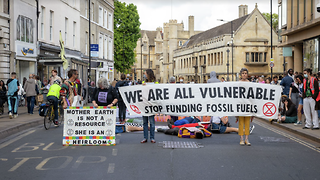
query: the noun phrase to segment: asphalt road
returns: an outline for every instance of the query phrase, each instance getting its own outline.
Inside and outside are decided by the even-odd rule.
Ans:
[[[62,127],[46,130],[41,126],[22,132],[3,140],[0,145],[0,169],[1,179],[44,179],[48,180],[55,179],[122,179],[157,179],[173,180],[182,179],[316,179],[320,179],[319,167],[320,161],[320,149],[313,145],[301,139],[276,129],[260,121],[254,121],[256,128],[249,138],[252,146],[239,146],[239,135],[233,133],[229,134],[215,134],[211,137],[203,139],[184,139],[156,132],[156,144],[149,143],[139,144],[143,137],[143,132],[123,133],[116,136],[117,145],[108,147],[88,146],[67,147],[62,145]],[[164,149],[162,141],[191,142],[199,143],[204,147],[185,149]],[[233,127],[238,125],[232,123]]]

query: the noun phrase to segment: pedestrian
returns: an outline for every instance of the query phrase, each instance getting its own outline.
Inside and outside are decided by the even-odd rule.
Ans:
[[[297,85],[298,85],[299,95],[299,103],[297,111],[297,116],[298,120],[296,124],[295,122],[294,125],[301,125],[302,123],[302,118],[303,102],[303,94],[302,96],[303,90],[303,77],[300,75],[298,75],[296,79]]]
[[[57,71],[58,70],[54,69],[50,71],[52,72],[51,73],[52,75],[50,79],[50,85],[52,85],[54,81],[58,80],[62,83],[63,82],[61,78],[57,75]]]
[[[24,89],[26,93],[27,101],[27,106],[28,112],[31,116],[33,113],[35,102],[35,98],[39,93],[37,85],[33,74],[30,74],[28,79],[24,87]]]
[[[173,76],[169,78],[169,83],[171,84],[175,84],[176,82],[176,80],[174,76]]]
[[[318,114],[317,110],[319,109],[319,102],[320,98],[318,97],[319,93],[319,86],[317,78],[310,76],[312,75],[312,71],[310,68],[306,68],[303,73],[305,78],[303,82],[303,100],[304,112],[306,119],[306,123],[303,129],[313,129],[318,130],[319,128]]]
[[[244,145],[251,146],[251,144],[248,139],[248,137],[250,133],[250,120],[252,123],[253,117],[254,116],[240,116],[235,118],[237,119],[236,122],[240,121],[239,122],[239,129],[238,133],[240,137],[240,145]],[[242,68],[240,71],[240,75],[241,77],[240,82],[251,82],[247,79],[248,77],[248,70],[246,68]],[[243,139],[243,135],[245,135],[245,139]],[[243,133],[243,126],[245,130]]]
[[[225,78],[223,77],[221,77],[221,82],[225,82]]]
[[[211,71],[210,74],[210,79],[208,79],[207,83],[214,83],[221,82],[218,78],[217,80],[216,72],[215,71]]]
[[[18,106],[24,106],[25,104],[25,97],[24,99],[25,92],[23,87],[19,81],[20,85],[20,87],[18,93]]]
[[[0,80],[0,114],[1,116],[4,112],[4,104],[7,100],[7,89],[3,80]]]
[[[271,84],[271,78],[269,77],[267,77],[265,83],[266,84]]]
[[[68,106],[72,106],[74,101],[74,97],[76,96],[78,91],[77,90],[75,83],[75,82],[79,75],[77,70],[75,69],[70,69],[67,74],[69,79],[64,81],[61,86],[61,94],[60,92],[62,99],[63,97],[63,107],[65,110]]]
[[[43,97],[44,84],[41,82],[40,77],[41,76],[36,75],[35,77],[37,86],[39,91],[39,94],[37,95],[36,102],[36,106],[37,106],[42,103],[44,98]]]
[[[144,139],[140,142],[142,143],[146,143],[148,139],[148,120],[150,124],[150,139],[151,143],[156,143],[155,138],[155,122],[154,115],[149,115],[151,116],[143,116],[143,125]],[[142,85],[151,84],[155,84],[155,78],[153,70],[149,69],[148,68],[145,72],[146,80]]]
[[[126,106],[120,93],[118,93],[119,99],[118,99],[119,115],[119,121],[122,123],[124,123],[126,118]],[[115,87],[118,92],[119,92],[119,87],[129,86],[128,81],[127,83],[125,74],[121,74],[121,80],[117,82],[116,87]]]
[[[9,119],[16,118],[18,117],[18,92],[20,88],[20,84],[18,80],[16,78],[16,73],[14,72],[11,73],[11,78],[7,80],[8,94],[7,92],[8,101]]]
[[[273,79],[274,80],[270,83],[273,85],[280,85],[280,82],[278,80],[278,76],[274,76]]]
[[[106,78],[103,77],[98,80],[98,88],[95,89],[93,95],[92,100],[93,106],[97,108],[99,106],[106,106],[109,108],[113,106],[115,106],[118,101],[118,95],[116,89],[112,86],[110,84]]]
[[[294,81],[294,73],[293,69],[289,69],[288,72],[288,76],[292,78]]]
[[[288,74],[284,73],[284,77],[285,76],[281,81],[280,85],[283,86],[283,95],[287,95],[285,96],[289,97],[289,93],[291,84],[292,84],[293,80]]]
[[[296,77],[295,78],[294,83],[293,81],[290,87],[289,94],[289,98],[293,103],[294,105],[298,106],[299,102],[299,87],[297,81],[298,81]]]

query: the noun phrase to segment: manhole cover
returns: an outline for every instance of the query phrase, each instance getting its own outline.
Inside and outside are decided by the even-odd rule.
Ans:
[[[200,146],[198,143],[194,142],[190,142],[174,141],[165,141],[161,142],[163,143],[163,148],[169,148],[173,149],[178,148],[200,148],[205,146]]]
[[[290,139],[286,138],[282,138],[270,137],[259,137],[265,142],[276,142],[277,143],[290,142]]]

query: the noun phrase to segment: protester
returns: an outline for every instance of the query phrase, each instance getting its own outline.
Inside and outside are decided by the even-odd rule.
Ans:
[[[267,78],[266,79],[265,84],[271,84],[271,78],[269,77]]]
[[[283,90],[283,95],[287,95],[285,96],[289,97],[289,92],[291,84],[293,81],[293,80],[288,74],[284,73],[284,77],[285,76],[281,81],[280,85],[284,87]]]
[[[56,126],[59,125],[58,118],[58,103],[59,103],[58,101],[60,97],[60,92],[61,88],[60,86],[61,82],[59,80],[55,80],[51,86],[50,86],[47,96],[47,100],[50,101],[50,100],[53,101],[54,111],[54,123]]]
[[[109,108],[113,106],[115,106],[118,101],[118,95],[116,89],[112,86],[111,86],[106,78],[100,78],[98,81],[98,88],[95,89],[93,95],[92,100],[93,106],[97,108],[99,106],[106,106]]]
[[[61,78],[57,75],[57,71],[58,70],[55,69],[51,70],[52,75],[50,79],[50,85],[52,85],[54,81],[58,80],[62,83],[63,82]]]
[[[305,78],[303,82],[303,100],[304,112],[306,119],[306,123],[303,129],[311,129],[318,130],[319,128],[318,114],[317,110],[319,110],[319,101],[318,97],[319,91],[319,86],[317,78],[311,77],[312,71],[310,68],[306,68],[303,73]]]
[[[218,78],[217,80],[216,72],[215,71],[211,71],[210,74],[210,79],[208,79],[207,83],[214,83],[221,82]]]
[[[77,70],[75,69],[70,69],[67,74],[69,79],[64,81],[64,82],[61,86],[60,94],[63,99],[63,108],[65,109],[69,106],[73,106],[74,101],[74,97],[76,96],[78,91],[75,85],[75,82],[79,75]]]
[[[35,80],[34,79],[34,75],[32,74],[30,74],[28,79],[24,87],[26,94],[27,100],[27,104],[28,114],[32,115],[33,113],[35,102],[35,97],[39,94],[38,87]]]
[[[4,104],[7,100],[7,89],[3,80],[0,80],[0,114],[1,116],[4,112]]]
[[[118,99],[119,115],[119,121],[122,122],[120,123],[125,122],[126,116],[126,109],[127,109],[122,97],[118,92],[119,99]],[[128,81],[127,83],[125,74],[121,74],[121,80],[117,82],[116,87],[116,89],[119,93],[119,87],[129,86]]]
[[[296,123],[297,121],[297,110],[295,104],[288,98],[284,98],[282,101],[284,105],[284,107],[281,113],[278,118],[278,122],[287,123]]]
[[[228,117],[226,116],[221,117],[219,116],[212,116],[210,122],[211,122],[210,125],[211,126],[213,127],[208,127],[208,130],[215,129],[217,129],[218,130],[220,134],[234,132],[238,133],[239,131],[239,129],[234,127],[229,127],[228,124]],[[255,127],[254,125],[250,127],[249,131],[250,135]]]
[[[190,83],[191,84],[195,84],[195,82],[193,78]]]
[[[225,78],[223,76],[221,79],[221,82],[225,82]]]
[[[258,78],[258,83],[266,84],[265,83],[263,74],[262,76]]]
[[[173,76],[169,78],[169,83],[174,84],[176,83],[176,80],[174,76]]]
[[[293,81],[294,79],[294,77],[293,72],[294,74],[293,69],[289,69],[288,72],[288,76],[292,78]]]
[[[156,143],[155,139],[155,122],[154,115],[150,115],[152,116],[143,116],[143,123],[144,139],[140,142],[142,143],[146,143],[148,139],[148,120],[150,124],[150,137],[151,143]],[[150,69],[145,70],[146,82],[142,84],[144,85],[149,84],[155,84],[155,77],[154,72]]]
[[[296,79],[297,85],[298,83],[299,97],[299,103],[297,111],[297,115],[298,119],[297,123],[294,123],[294,125],[301,125],[302,123],[302,117],[303,103],[303,99],[302,95],[303,89],[303,77],[300,75],[298,75]]]
[[[11,73],[11,78],[7,80],[8,94],[7,92],[8,103],[9,117],[10,119],[18,117],[18,92],[20,88],[20,84],[18,80],[16,78],[16,73],[14,72]]]
[[[238,133],[240,137],[240,145],[245,145],[250,146],[251,144],[248,139],[248,137],[250,133],[250,120],[252,123],[253,117],[254,116],[238,116],[240,117],[235,117],[237,118],[236,122],[240,121],[239,122],[239,131]],[[240,71],[240,75],[241,77],[240,82],[250,82],[247,80],[248,76],[248,70],[246,68],[242,68]],[[245,139],[244,141],[243,136],[245,133]],[[245,132],[243,132],[243,131],[243,126],[245,130]]]
[[[292,101],[294,105],[298,106],[299,102],[299,86],[297,81],[298,81],[296,77],[294,83],[293,81],[290,87],[289,94],[289,99]]]
[[[273,85],[280,85],[280,82],[278,80],[278,76],[274,76],[273,79],[274,80],[270,83]]]

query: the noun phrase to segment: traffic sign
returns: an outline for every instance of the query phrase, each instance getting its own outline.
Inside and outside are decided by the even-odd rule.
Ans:
[[[273,68],[274,67],[274,63],[272,62],[270,62],[270,67]]]
[[[97,44],[91,44],[90,47],[90,52],[92,57],[99,57],[99,45]]]

